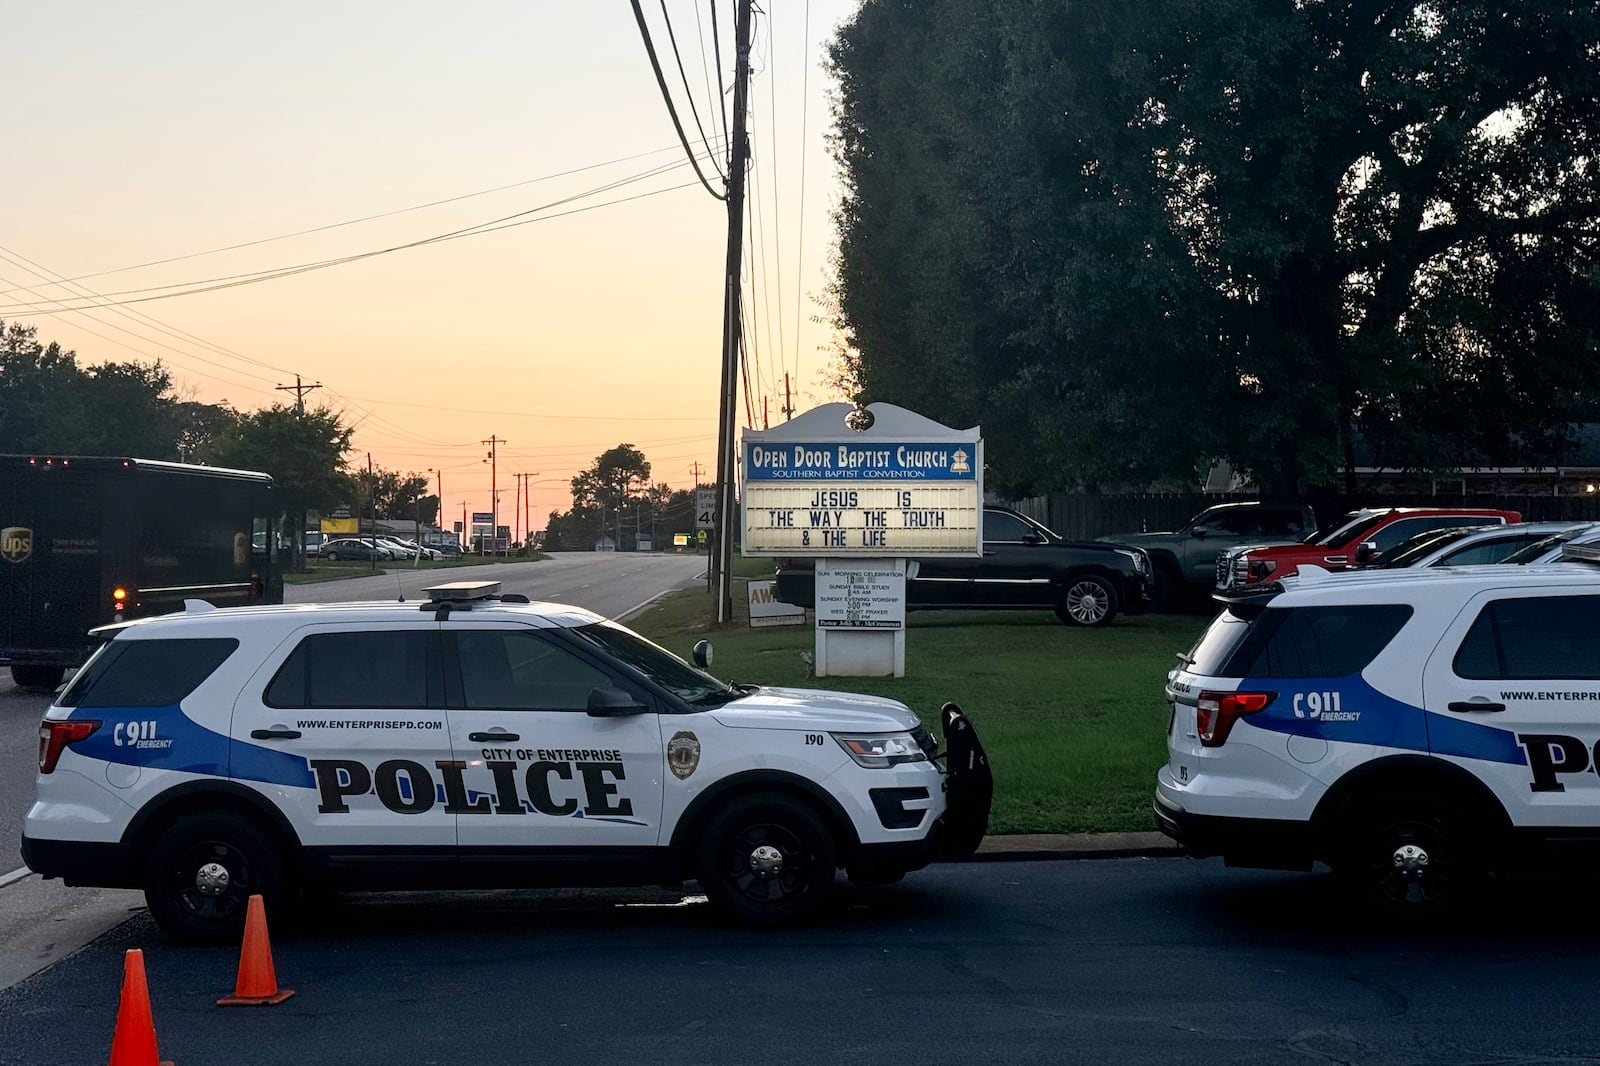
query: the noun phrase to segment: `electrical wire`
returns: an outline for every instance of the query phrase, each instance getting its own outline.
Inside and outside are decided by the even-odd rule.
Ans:
[[[727,146],[728,142],[726,95],[723,84],[715,5],[715,0],[710,0],[710,13],[718,89],[715,97],[717,118],[720,126],[722,143]],[[697,0],[691,0],[691,6],[695,13],[698,37],[702,60],[703,73],[707,64],[705,45],[704,29]],[[706,90],[709,98],[711,94],[709,75],[706,75]]]
[[[127,295],[131,297],[81,305],[90,308],[130,305],[238,287],[282,278],[465,237],[482,235],[538,222],[543,222],[630,202],[690,187],[695,183],[687,182],[560,212],[531,218],[518,218],[556,206],[594,195],[595,191],[574,195],[509,217],[519,220],[497,224],[488,223],[395,246],[274,271],[263,271],[228,279],[214,279],[217,283],[185,283],[194,287],[150,295],[136,295],[175,286],[158,286],[108,294],[115,297]],[[21,303],[0,308],[0,316],[18,317],[36,312],[37,303]],[[650,174],[615,183],[612,187],[645,179]]]
[[[803,267],[806,173],[806,142],[809,114],[809,66],[810,46],[809,29],[811,0],[806,0],[803,39],[802,123],[799,147],[800,165],[797,238],[795,338],[794,370],[796,379],[800,376],[801,317],[804,273]]]
[[[659,0],[662,14],[675,60],[696,127],[708,152],[712,152],[711,142],[707,135],[701,120],[686,73],[670,19],[665,0]],[[713,155],[711,160],[713,167],[726,186],[726,174]]]
[[[93,272],[62,279],[60,284],[81,281],[248,248],[332,230],[497,193],[608,167],[669,151],[676,151],[679,146],[673,146],[652,150],[503,185],[347,220],[186,254],[148,261],[117,268]],[[5,296],[20,289],[0,289],[0,296]]]
[[[776,358],[782,363],[788,348],[785,333],[783,306],[782,256],[781,245],[782,222],[781,205],[778,177],[779,161],[777,148],[778,128],[776,120],[775,66],[776,44],[772,36],[773,22],[769,15],[764,22],[767,43],[766,62],[763,72],[768,89],[771,126],[767,131],[772,150],[772,165],[769,169],[772,188],[771,214],[773,218],[774,280],[777,293],[778,311],[777,315],[778,347]]]
[[[630,0],[631,4],[659,89],[683,148],[701,183],[712,196],[719,200],[726,200],[726,194],[713,189],[700,167],[694,151],[691,147],[680,120],[662,71],[639,0]]]

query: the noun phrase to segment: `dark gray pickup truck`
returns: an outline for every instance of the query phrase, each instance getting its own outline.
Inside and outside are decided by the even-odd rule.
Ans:
[[[1143,548],[1150,556],[1155,569],[1155,587],[1152,597],[1157,608],[1170,605],[1184,591],[1209,593],[1216,583],[1216,565],[1219,556],[1228,548],[1299,542],[1317,529],[1313,508],[1303,505],[1256,502],[1221,503],[1202,511],[1177,531],[1118,534],[1099,538],[1104,541]]]

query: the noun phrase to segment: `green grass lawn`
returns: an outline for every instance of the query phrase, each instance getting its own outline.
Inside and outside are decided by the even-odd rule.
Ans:
[[[300,573],[285,573],[284,578],[286,584],[311,584],[364,576],[377,572],[396,570],[456,570],[474,566],[507,563],[534,562],[549,558],[545,553],[536,552],[530,557],[518,557],[464,555],[456,559],[422,560],[415,563],[409,560],[393,560],[378,562],[375,572],[372,561],[362,560],[348,560],[332,561],[315,558],[307,559],[307,571]]]
[[[1208,620],[1196,615],[1135,615],[1099,631],[1068,627],[1046,612],[920,612],[909,615],[906,678],[813,678],[801,654],[813,649],[813,626],[748,629],[742,580],[736,584],[736,625],[720,629],[707,623],[712,598],[700,587],[671,594],[628,621],[630,626],[686,657],[695,640],[708,636],[716,646],[714,672],[728,680],[858,691],[897,699],[909,705],[933,728],[941,703],[952,699],[969,713],[990,754],[996,785],[990,833],[1075,832],[1154,829],[1149,807],[1157,768],[1164,762],[1167,709],[1161,687],[1176,654],[1192,644]],[[735,570],[749,576],[770,572],[770,562],[743,559]]]

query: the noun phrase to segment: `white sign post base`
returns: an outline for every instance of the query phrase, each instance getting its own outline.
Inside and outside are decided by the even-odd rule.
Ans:
[[[905,676],[905,596],[906,560],[852,559],[817,559],[815,573],[816,630],[815,635],[815,676]]]

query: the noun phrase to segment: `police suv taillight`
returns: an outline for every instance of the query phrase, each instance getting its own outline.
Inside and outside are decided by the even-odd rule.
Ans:
[[[39,749],[38,766],[41,774],[49,774],[54,771],[61,754],[68,745],[87,739],[100,727],[101,722],[97,720],[43,720],[39,730]]]
[[[1224,692],[1205,691],[1200,694],[1197,703],[1197,734],[1204,747],[1220,747],[1225,743],[1237,718],[1263,711],[1273,700],[1276,693]]]

